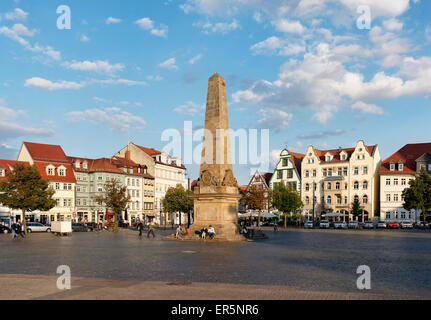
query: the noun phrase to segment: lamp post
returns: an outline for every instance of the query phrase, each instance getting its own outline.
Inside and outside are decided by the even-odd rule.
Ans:
[[[313,182],[313,204],[312,211],[313,227],[315,223],[315,182]]]

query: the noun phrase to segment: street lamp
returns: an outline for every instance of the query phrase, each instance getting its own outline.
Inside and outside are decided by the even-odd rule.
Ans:
[[[314,227],[315,221],[315,182],[313,182],[313,204],[312,211],[313,225]]]

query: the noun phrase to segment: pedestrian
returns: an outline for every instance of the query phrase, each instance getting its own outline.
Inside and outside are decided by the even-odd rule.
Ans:
[[[153,223],[152,219],[149,223],[147,237],[148,239],[150,236],[151,233],[152,235],[154,240],[155,236],[153,225]]]
[[[212,226],[211,224],[208,229],[208,237],[209,235],[210,239],[213,239],[215,236],[215,230]]]
[[[11,227],[12,233],[12,239],[15,239],[17,237],[16,230],[16,226],[17,226],[15,222],[14,222]]]
[[[274,230],[274,232],[277,232],[278,230],[278,222],[276,218],[274,221],[274,226],[273,224]]]
[[[26,237],[24,235],[24,233],[22,229],[22,224],[20,222],[19,220],[16,226],[16,234],[21,236],[22,238]]]
[[[137,227],[137,228],[139,232],[139,237],[142,238],[142,237],[144,226],[141,221],[140,223],[139,221],[139,223]]]

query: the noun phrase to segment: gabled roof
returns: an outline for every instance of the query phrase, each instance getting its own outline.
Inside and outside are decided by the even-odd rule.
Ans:
[[[142,147],[144,146],[140,146],[134,143],[133,143],[134,145],[146,153],[151,156],[157,154],[161,154],[161,151],[155,150],[157,149]]]
[[[301,167],[302,161],[305,156],[304,154],[296,153],[294,152],[290,152],[291,158],[291,160],[295,166],[299,174],[300,176],[301,174]]]
[[[25,142],[22,144],[24,144],[31,156],[34,161],[42,161],[62,163],[69,163],[68,159],[61,146],[57,145],[41,144],[37,143]]]
[[[269,186],[269,182],[272,176],[272,173],[261,173],[261,175],[264,181],[266,182],[267,186]]]
[[[326,162],[325,155],[329,153],[333,157],[331,161],[329,162],[334,162],[345,161],[349,160],[352,154],[355,150],[354,146],[353,148],[343,148],[324,150],[314,149],[321,162]],[[365,147],[370,155],[373,155],[374,151],[377,146],[378,145],[374,145],[370,146],[365,146]],[[347,156],[346,160],[341,160],[340,154],[344,151],[347,155]]]
[[[0,159],[0,169],[5,169],[6,173],[5,171],[6,174],[10,172],[13,167],[14,167],[16,163],[19,163],[28,164],[27,162],[23,162],[12,160],[10,160]],[[7,178],[5,177],[0,177],[0,180],[5,179]]]
[[[427,153],[431,153],[431,143],[418,143],[416,144],[407,144],[400,149],[382,162],[380,169],[380,174],[416,174],[416,160],[422,156]],[[395,171],[391,171],[389,167],[389,162],[393,161],[397,163],[402,160],[404,162],[404,166],[403,171],[399,171],[397,165]]]

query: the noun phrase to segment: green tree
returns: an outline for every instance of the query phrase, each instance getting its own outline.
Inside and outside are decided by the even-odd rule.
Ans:
[[[360,205],[359,199],[357,198],[355,198],[352,204],[351,212],[354,217],[355,217],[357,221],[359,219],[357,218],[363,214],[363,210]]]
[[[56,201],[52,197],[55,192],[49,185],[49,181],[42,178],[38,170],[35,166],[29,166],[21,163],[17,163],[12,170],[8,172],[6,181],[0,182],[0,201],[3,205],[13,209],[22,210],[22,216],[23,230],[26,234],[26,222],[25,215],[27,211],[33,211],[38,210],[43,211],[47,211],[51,209],[56,205]]]
[[[164,211],[170,213],[180,212],[187,213],[193,209],[193,200],[189,197],[191,193],[190,191],[185,189],[180,183],[175,187],[170,187],[167,191],[164,198],[162,199],[162,203]]]
[[[409,183],[409,188],[404,189],[403,194],[404,202],[403,206],[406,210],[410,210],[414,209],[416,210],[420,209],[423,214],[423,221],[426,221],[426,210],[431,208],[431,177],[422,167],[420,174],[413,179]]]
[[[302,202],[299,193],[295,190],[290,189],[282,182],[274,185],[274,189],[270,193],[270,202],[272,206],[280,211],[284,216],[284,228],[288,227],[287,226],[287,213],[294,213],[298,210],[304,206]]]
[[[118,233],[118,221],[117,216],[127,209],[128,204],[130,201],[130,196],[127,192],[127,186],[123,186],[118,179],[111,179],[105,183],[104,187],[105,189],[103,194],[93,197],[100,205],[104,205],[108,208],[112,210],[114,214],[114,222],[115,224],[114,231]]]
[[[260,225],[261,213],[265,207],[268,202],[268,196],[262,185],[259,185],[253,184],[246,190],[244,198],[246,204],[249,209],[258,211],[258,227],[260,230]]]

